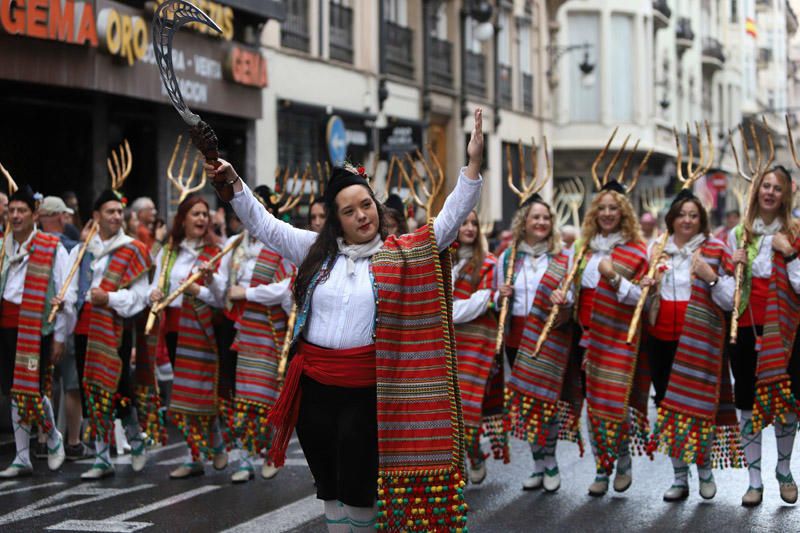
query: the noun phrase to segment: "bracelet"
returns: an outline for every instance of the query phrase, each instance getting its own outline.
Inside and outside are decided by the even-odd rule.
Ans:
[[[795,251],[795,252],[787,256],[784,256],[784,259],[787,264],[792,261],[798,258],[798,252]]]
[[[621,276],[618,272],[613,279],[612,277],[612,279],[608,281],[612,288],[616,290],[619,286],[621,282]]]
[[[718,275],[714,280],[708,283],[709,287],[711,288],[715,287],[718,283],[720,279]]]
[[[212,186],[216,189],[221,189],[227,186],[231,186],[239,179],[239,175],[221,182],[216,180],[212,180]]]

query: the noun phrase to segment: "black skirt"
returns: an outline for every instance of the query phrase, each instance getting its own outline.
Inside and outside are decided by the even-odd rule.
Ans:
[[[377,402],[376,387],[350,388],[324,385],[304,375],[300,381],[302,395],[296,431],[316,484],[318,498],[324,500],[336,500],[353,507],[372,507],[376,501],[378,465],[377,426]]]

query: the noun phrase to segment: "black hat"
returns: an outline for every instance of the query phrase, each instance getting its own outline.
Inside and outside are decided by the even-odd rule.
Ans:
[[[534,193],[528,197],[520,204],[519,209],[522,209],[527,207],[534,203],[539,203],[547,205],[542,197],[538,193]]]
[[[682,188],[679,192],[675,197],[671,203],[670,209],[676,205],[684,201],[691,200],[699,200],[693,193],[691,189],[687,188]]]
[[[105,203],[113,201],[123,203],[123,198],[122,194],[112,189],[105,189],[96,199],[93,205],[93,211],[99,211]]]
[[[275,214],[279,211],[278,197],[268,185],[259,185],[253,189],[253,192],[256,196],[271,213]]]
[[[625,188],[617,181],[612,179],[608,181],[602,186],[601,191],[613,191],[623,195],[627,194]]]
[[[33,212],[38,208],[38,203],[42,196],[34,192],[30,185],[26,184],[16,190],[9,198],[9,203],[14,201],[26,203]]]
[[[403,202],[400,196],[396,194],[392,193],[388,197],[384,203],[385,207],[392,209],[400,213],[404,213],[405,209]]]
[[[325,192],[324,199],[326,206],[330,212],[335,212],[335,197],[340,191],[352,185],[363,185],[369,189],[369,185],[366,179],[366,174],[361,174],[342,167],[334,167]]]

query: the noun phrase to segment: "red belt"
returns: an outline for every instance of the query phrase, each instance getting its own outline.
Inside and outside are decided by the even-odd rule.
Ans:
[[[18,327],[19,313],[20,305],[6,300],[2,300],[2,305],[0,308],[0,328],[7,329],[17,329]]]
[[[298,344],[297,351],[288,368],[284,382],[284,386],[278,399],[269,414],[268,421],[275,429],[272,445],[269,452],[269,459],[276,467],[284,464],[286,450],[298,418],[301,396],[299,382],[302,374],[324,385],[353,388],[376,386],[376,353],[374,344],[342,350],[327,349],[312,345],[301,340]]]
[[[164,333],[175,333],[179,332],[179,327],[181,312],[181,307],[167,307],[165,311],[164,318]]]
[[[675,341],[679,340],[684,324],[685,316],[689,301],[679,301],[661,300],[656,324],[648,327],[648,333],[659,340],[668,341]]]
[[[738,322],[739,327],[747,327],[755,325],[764,325],[768,297],[769,295],[769,288],[770,278],[757,278],[753,277],[751,281],[751,291],[747,308],[744,311]]]
[[[75,328],[74,333],[75,335],[79,335],[88,336],[89,332],[90,318],[92,308],[91,304],[87,302],[82,306],[78,322]]]
[[[505,339],[506,346],[514,349],[518,349],[526,321],[527,316],[512,316],[508,334]]]
[[[579,322],[583,329],[589,329],[590,327],[594,296],[595,296],[595,289],[583,288],[580,290],[578,314]]]

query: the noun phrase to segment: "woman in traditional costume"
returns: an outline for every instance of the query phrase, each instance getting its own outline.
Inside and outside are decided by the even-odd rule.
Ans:
[[[256,459],[261,450],[269,448],[271,437],[270,427],[266,422],[269,411],[275,403],[280,390],[278,373],[279,361],[286,333],[287,311],[292,307],[291,284],[295,269],[294,265],[269,249],[248,232],[239,245],[222,259],[219,270],[214,274],[214,283],[220,300],[225,301],[225,320],[231,322],[231,334],[222,349],[223,368],[231,374],[227,380],[229,387],[224,396],[225,419],[230,446],[239,451],[239,465],[231,478],[234,483],[242,483],[253,479]],[[273,200],[272,190],[262,184],[253,191],[257,198],[275,217],[280,207]],[[266,460],[261,471],[265,479],[274,477],[278,470]]]
[[[459,382],[466,437],[467,454],[470,461],[470,480],[478,485],[485,479],[486,473],[485,457],[480,445],[481,434],[487,432],[491,442],[495,458],[508,462],[509,455],[506,433],[503,427],[503,387],[502,358],[495,358],[495,341],[497,325],[492,298],[496,258],[486,251],[486,243],[481,231],[476,211],[472,211],[459,229],[452,270],[453,290],[453,312],[458,358]]]
[[[727,358],[724,354],[726,323],[724,313],[733,309],[728,288],[732,285],[730,256],[724,243],[711,236],[707,212],[698,198],[686,187],[674,200],[665,218],[669,237],[660,257],[650,257],[657,263],[655,279],[648,277],[642,279],[641,286],[656,286],[650,302],[650,317],[642,350],[648,359],[658,412],[653,444],[670,456],[674,472],[674,480],[663,496],[664,501],[684,501],[689,495],[688,477],[689,463],[697,464],[700,496],[710,500],[717,493],[711,467],[741,466],[742,459]]]
[[[500,287],[500,293],[513,295],[513,316],[511,329],[508,338],[519,347],[508,385],[507,404],[514,436],[529,442],[534,462],[534,471],[523,483],[523,490],[534,490],[542,488],[552,493],[560,488],[560,476],[555,456],[556,442],[561,430],[562,438],[579,442],[579,422],[582,398],[580,379],[580,361],[570,360],[572,329],[568,323],[568,315],[572,300],[571,290],[566,293],[559,288],[570,267],[571,256],[562,252],[560,235],[555,227],[553,212],[548,204],[536,193],[522,205],[513,218],[512,227],[517,256],[514,266],[513,284]],[[561,315],[549,333],[538,354],[534,357],[537,343],[554,303],[561,306]],[[497,266],[504,271],[510,253],[508,249]]]
[[[232,205],[248,230],[283,256],[299,266],[294,291],[298,307],[294,352],[281,395],[269,417],[276,430],[269,457],[280,467],[294,426],[315,480],[318,498],[323,500],[329,531],[371,531],[376,527],[391,530],[462,530],[467,522],[462,494],[463,436],[451,313],[449,253],[441,253],[456,239],[459,227],[476,203],[483,182],[479,176],[482,148],[481,113],[478,109],[468,151],[469,161],[435,221],[408,235],[384,238],[382,207],[375,199],[363,168],[335,168],[325,193],[328,217],[320,235],[278,221],[264,210],[228,163],[204,166],[223,198],[235,192]]]
[[[742,500],[742,506],[759,506],[764,495],[761,474],[761,430],[774,422],[777,445],[778,460],[775,474],[779,484],[781,498],[789,504],[797,501],[797,488],[789,468],[797,426],[797,399],[800,392],[800,365],[792,355],[800,313],[800,262],[798,258],[800,227],[791,214],[792,202],[792,182],[787,170],[778,166],[756,177],[745,218],[729,235],[729,248],[734,251],[733,263],[745,265],[740,302],[737,342],[729,345],[736,406],[741,412],[741,435],[749,472],[749,486]]]
[[[218,389],[219,371],[218,348],[213,323],[214,308],[221,307],[209,284],[210,279],[201,278],[170,303],[161,320],[158,333],[151,338],[151,346],[157,342],[165,342],[174,371],[174,379],[170,400],[169,411],[187,441],[190,458],[169,474],[173,480],[205,473],[201,455],[213,456],[214,468],[221,470],[227,465],[227,456],[218,421],[219,408]],[[209,205],[200,195],[189,195],[180,203],[173,222],[169,243],[159,253],[155,261],[156,267],[150,294],[151,301],[154,305],[174,290],[197,269],[204,265],[219,251],[216,237],[210,229]]]
[[[638,220],[621,184],[613,180],[605,183],[590,205],[582,227],[582,242],[579,248],[587,246],[581,262],[577,284],[579,290],[578,317],[582,332],[580,343],[583,354],[588,419],[597,472],[596,478],[589,488],[589,495],[601,496],[607,493],[610,473],[616,468],[613,490],[620,492],[627,490],[632,482],[631,467],[631,438],[635,438],[635,447],[642,451],[647,438],[646,415],[647,389],[644,380],[635,379],[638,366],[638,334],[633,343],[627,343],[627,330],[640,294],[637,283],[646,272],[648,264],[646,247],[641,235]]]

